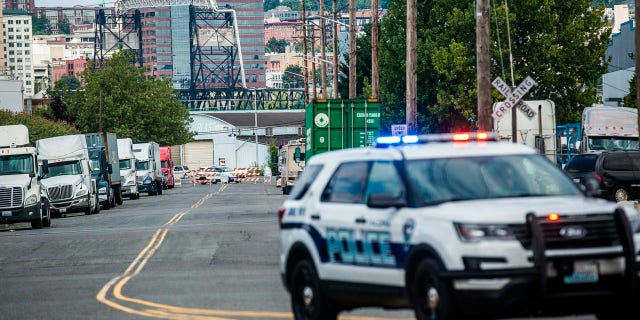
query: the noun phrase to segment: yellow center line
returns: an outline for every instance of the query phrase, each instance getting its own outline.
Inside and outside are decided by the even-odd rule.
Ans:
[[[272,318],[293,319],[292,312],[245,311],[192,308],[181,307],[158,303],[136,298],[127,297],[122,292],[125,285],[132,279],[140,273],[162,244],[171,226],[175,225],[190,210],[184,210],[174,216],[159,229],[155,231],[149,242],[122,274],[115,277],[105,284],[96,295],[96,299],[108,306],[126,313],[153,318],[164,319],[189,320],[233,320],[233,318],[221,318],[217,316],[232,317]],[[215,193],[207,195],[197,201],[191,208],[198,208],[210,198],[226,189],[227,184],[223,184]],[[341,320],[398,320],[398,318],[379,318],[352,316],[341,316]],[[128,305],[120,303],[125,301]],[[114,298],[108,298],[109,294]]]

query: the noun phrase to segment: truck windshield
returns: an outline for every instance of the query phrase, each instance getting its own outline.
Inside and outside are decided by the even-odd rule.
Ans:
[[[522,155],[502,155],[498,156],[487,156],[452,158],[446,158],[411,160],[406,162],[407,172],[410,172],[409,179],[417,193],[418,198],[426,205],[452,201],[516,197],[533,197],[575,195],[579,195],[580,191],[574,183],[547,159],[542,156]]]
[[[76,160],[77,161],[70,161],[51,163],[48,164],[48,172],[44,177],[47,178],[58,176],[69,175],[77,175],[82,173],[80,162]]]
[[[639,146],[638,137],[589,137],[588,144],[589,150],[638,150]]]
[[[120,170],[128,170],[132,168],[131,163],[132,162],[131,159],[121,159],[123,160],[119,160],[119,166]]]
[[[138,165],[137,169],[140,170],[149,170],[149,161],[140,161],[139,163],[138,161]]]
[[[33,159],[31,155],[27,154],[20,155],[6,155],[0,157],[0,175],[21,174],[29,174],[30,172],[34,172],[33,163]]]
[[[100,159],[91,159],[92,164],[93,172],[99,172],[101,169],[100,163]]]
[[[168,160],[165,160],[161,161],[161,168],[169,168],[169,162]]]

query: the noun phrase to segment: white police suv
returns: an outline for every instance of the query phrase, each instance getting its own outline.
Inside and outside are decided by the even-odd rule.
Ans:
[[[591,197],[597,187],[579,186],[537,151],[527,146],[497,141],[488,133],[380,137],[375,147],[334,151],[316,155],[308,161],[304,172],[280,210],[281,244],[280,269],[284,285],[289,292],[295,319],[335,319],[340,311],[361,307],[414,308],[417,319],[475,319],[547,315],[595,314],[601,319],[640,319],[633,303],[640,300],[638,280],[640,237],[640,216],[634,207]]]

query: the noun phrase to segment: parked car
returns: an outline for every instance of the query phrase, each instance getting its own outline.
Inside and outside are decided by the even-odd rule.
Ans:
[[[188,178],[188,173],[189,169],[187,166],[179,165],[178,166],[174,166],[173,171],[176,178],[184,179]]]
[[[597,176],[596,175],[595,169],[597,160],[601,153],[586,153],[574,155],[571,159],[565,166],[563,169],[575,182],[581,184],[585,184],[587,178],[595,178],[597,179],[601,177]]]
[[[639,151],[633,151],[619,150],[617,151],[603,151],[596,161],[595,170],[596,178],[599,179],[603,197],[617,202],[638,199],[640,192],[640,155]]]
[[[216,167],[216,170],[219,170],[220,174],[217,175],[216,178],[218,182],[238,183],[240,182],[237,178],[236,174],[234,170],[228,167],[223,166],[221,167]],[[223,180],[227,180],[228,181],[223,181]]]

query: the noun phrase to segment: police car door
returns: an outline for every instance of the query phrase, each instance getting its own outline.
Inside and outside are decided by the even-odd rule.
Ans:
[[[396,259],[392,253],[390,227],[396,208],[368,208],[366,199],[370,193],[403,193],[404,188],[392,160],[363,160],[342,163],[333,174],[320,197],[316,212],[310,218],[316,219],[326,242],[326,253],[321,257],[322,263],[321,272],[323,278],[338,281],[389,284],[393,284],[399,278],[389,273],[398,274]]]

